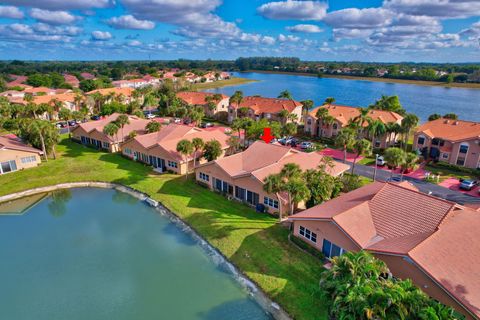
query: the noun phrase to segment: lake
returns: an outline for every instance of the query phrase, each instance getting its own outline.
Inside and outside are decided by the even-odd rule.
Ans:
[[[280,92],[284,90],[290,91],[296,100],[312,99],[318,105],[322,104],[326,97],[335,97],[336,103],[340,104],[365,107],[373,103],[383,95],[398,95],[403,106],[407,111],[417,114],[422,121],[426,121],[429,115],[433,113],[445,114],[453,112],[458,114],[460,119],[476,121],[480,121],[480,89],[451,88],[380,82],[331,78],[323,78],[304,76],[277,74],[253,73],[234,73],[234,76],[259,80],[261,81],[242,85],[218,88],[206,91],[231,95],[237,90],[243,91],[244,95],[260,95],[268,97],[277,97]]]
[[[23,199],[22,204],[31,207],[21,214],[5,214],[5,211],[20,211],[19,207],[11,204],[6,208],[0,207],[0,318],[20,320],[51,320],[62,319],[77,320],[113,319],[117,320],[198,319],[270,319],[263,309],[253,300],[221,263],[214,263],[215,259],[198,244],[191,235],[184,232],[166,217],[132,196],[109,189],[81,188],[65,192],[57,192],[55,198],[51,196]]]

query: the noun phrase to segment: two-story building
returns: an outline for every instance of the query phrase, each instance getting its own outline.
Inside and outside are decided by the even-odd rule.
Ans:
[[[311,136],[331,138],[336,136],[340,130],[349,124],[353,120],[360,115],[360,108],[355,107],[330,104],[318,107],[308,112],[308,113],[305,117],[305,132]],[[402,116],[392,111],[376,110],[370,110],[368,113],[368,117],[373,120],[378,120],[385,124],[390,123],[396,123],[400,125],[403,118]],[[387,133],[380,137],[376,137],[374,143],[374,147],[379,148],[385,148],[394,144],[398,135],[391,133]],[[324,123],[323,119],[318,119],[316,115],[320,108],[324,108],[328,111],[328,115],[333,118],[333,123]],[[368,123],[363,123],[362,126],[367,127]],[[365,131],[362,136],[367,137],[367,133]]]
[[[230,123],[238,117],[248,117],[254,120],[258,120],[264,118],[270,120],[278,121],[291,120],[281,118],[280,113],[285,109],[289,115],[295,114],[295,118],[294,122],[300,123],[302,119],[302,104],[299,102],[294,100],[275,98],[270,98],[255,96],[248,96],[243,98],[240,104],[230,104],[228,108],[228,122]],[[241,114],[242,110],[247,110],[246,114]]]
[[[456,120],[440,118],[432,121],[426,122],[417,129],[414,135],[413,149],[420,151],[426,160],[443,161],[450,164],[472,168],[480,168],[480,123],[460,120]]]
[[[204,108],[205,115],[210,117],[219,116],[222,114],[227,115],[229,103],[229,97],[220,93],[218,100],[212,99],[215,97],[215,94],[211,93],[185,91],[177,93],[177,97],[187,104],[191,106],[200,106]],[[212,104],[213,108],[211,108],[209,102],[213,103]]]
[[[35,167],[42,162],[40,157],[44,153],[40,150],[32,147],[23,142],[23,141],[14,135],[10,134],[6,135],[0,136],[0,175],[28,168]]]
[[[279,173],[285,164],[292,163],[298,164],[303,171],[318,168],[324,156],[317,152],[306,153],[284,146],[264,143],[263,141],[257,141],[244,151],[236,154],[201,165],[195,169],[197,182],[206,185],[212,190],[223,193],[235,199],[246,203],[254,207],[260,204],[264,206],[265,210],[271,213],[279,213],[283,215],[289,212],[288,197],[284,194],[270,194],[264,191],[264,179],[269,175]],[[332,167],[327,169],[331,175],[338,176],[348,170],[350,166],[336,161]]]
[[[406,181],[399,184],[375,182],[314,207],[293,215],[289,219],[293,224],[293,232],[295,236],[322,252],[327,259],[339,256],[348,251],[366,250],[385,262],[393,275],[398,278],[412,280],[416,285],[433,298],[456,309],[466,315],[467,319],[478,319],[480,315],[480,235],[480,212],[454,203],[419,192],[415,187]]]
[[[180,174],[184,174],[193,170],[195,164],[205,163],[206,160],[202,159],[203,151],[194,152],[187,156],[183,155],[176,150],[178,142],[185,139],[191,141],[195,138],[199,138],[206,142],[214,140],[218,141],[221,145],[222,151],[220,158],[224,156],[229,146],[227,141],[229,137],[220,128],[213,130],[205,130],[184,125],[170,124],[161,128],[160,131],[135,137],[124,142],[121,146],[122,154],[130,159],[152,165],[159,172],[171,171]]]

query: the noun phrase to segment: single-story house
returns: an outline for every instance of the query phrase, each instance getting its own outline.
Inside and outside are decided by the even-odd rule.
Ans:
[[[435,161],[443,161],[450,164],[472,168],[480,168],[480,123],[476,122],[460,120],[456,120],[440,118],[432,121],[426,122],[417,129],[414,134],[413,148],[420,151],[425,159],[431,159]]]
[[[405,181],[399,184],[375,182],[294,215],[288,219],[293,223],[293,234],[320,251],[328,258],[338,256],[348,251],[366,250],[386,263],[393,276],[403,279],[410,279],[419,287],[434,299],[451,306],[471,319],[480,318],[480,268],[480,212],[418,191],[414,186]]]
[[[32,147],[23,142],[21,139],[12,134],[0,136],[0,175],[3,174],[37,166],[41,161],[40,157],[44,153],[40,150]]]
[[[210,108],[208,100],[214,98],[214,93],[197,92],[193,92],[185,91],[177,93],[177,97],[183,101],[187,104],[193,106],[200,106],[204,108],[205,115],[212,117],[216,115],[220,112],[222,112],[226,115],[228,111],[229,101],[229,97],[225,95],[221,94],[222,95],[218,96],[222,98],[218,101],[212,101],[214,104],[214,108]],[[207,98],[211,96],[212,98]]]
[[[264,180],[268,175],[279,173],[285,164],[292,163],[298,164],[302,170],[313,169],[317,168],[321,162],[323,157],[320,153],[316,152],[306,153],[284,146],[271,144],[267,144],[262,141],[256,141],[247,149],[243,152],[222,158],[199,166],[195,171],[197,182],[204,184],[213,190],[227,194],[233,198],[255,207],[259,204],[263,204],[267,212],[274,213],[288,213],[289,209],[288,197],[283,194],[269,194],[263,190]],[[342,163],[335,162],[333,167],[328,169],[330,174],[334,176],[338,176],[348,170],[349,166]]]
[[[256,96],[248,96],[243,98],[240,104],[230,104],[228,108],[228,122],[231,123],[235,118],[240,117],[239,110],[245,108],[248,110],[246,115],[242,115],[249,117],[254,120],[258,120],[264,118],[276,121],[281,121],[279,114],[282,110],[287,110],[289,114],[294,114],[296,117],[295,123],[300,123],[302,119],[302,104],[299,102],[294,100],[275,98],[268,98]]]
[[[128,140],[121,144],[121,150],[123,155],[134,160],[149,164],[156,168],[159,172],[172,171],[179,174],[184,174],[194,169],[194,157],[197,156],[196,164],[205,163],[205,159],[201,159],[202,155],[200,150],[196,155],[195,152],[185,158],[185,156],[176,151],[178,142],[185,139],[191,141],[195,138],[201,138],[205,143],[212,140],[217,140],[220,144],[223,151],[221,157],[226,153],[229,146],[227,142],[229,136],[220,130],[206,130],[184,125],[170,124],[161,128],[159,132],[141,135]]]
[[[117,134],[113,136],[109,136],[103,132],[104,127],[111,122],[115,121],[120,114],[116,113],[96,121],[91,121],[80,124],[71,131],[72,137],[75,140],[85,145],[93,146],[99,149],[103,149],[112,152],[120,151],[119,144],[128,139],[130,133],[134,131],[139,135],[146,133],[146,125],[151,121],[144,119],[142,119],[132,115],[128,115],[129,123],[124,126],[123,130],[120,128]]]
[[[330,104],[315,108],[307,113],[304,120],[305,126],[305,132],[311,136],[332,138],[338,134],[340,130],[349,124],[354,119],[360,115],[360,108],[349,106],[336,105]],[[403,117],[395,112],[380,110],[370,110],[367,115],[373,120],[380,120],[383,124],[394,123],[401,124]],[[380,148],[386,148],[395,144],[398,135],[391,133],[387,133],[380,137],[377,137],[373,147]],[[335,120],[330,124],[324,124],[322,120],[316,117],[316,113],[321,108],[325,108],[330,116]],[[365,123],[361,125],[366,128],[369,123]],[[363,136],[367,138],[367,132],[363,132]]]

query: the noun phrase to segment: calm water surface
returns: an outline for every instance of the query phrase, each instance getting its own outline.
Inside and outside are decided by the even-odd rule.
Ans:
[[[0,319],[24,320],[89,319],[142,319],[270,319],[265,313],[233,279],[231,275],[217,267],[203,250],[186,234],[160,214],[131,196],[111,190],[95,189],[74,189],[55,200],[48,196],[22,215],[0,215]]]
[[[313,99],[317,105],[322,103],[326,97],[335,97],[337,103],[355,106],[367,106],[383,95],[398,95],[403,106],[410,112],[416,113],[422,121],[426,121],[429,115],[433,113],[445,114],[452,112],[457,113],[461,119],[480,121],[480,89],[449,88],[391,83],[330,78],[321,78],[305,76],[253,73],[235,73],[235,76],[260,80],[260,82],[251,83],[243,85],[219,88],[208,91],[222,93],[230,95],[237,90],[242,90],[245,95],[262,95],[268,97],[277,97],[280,92],[288,89],[296,100]]]

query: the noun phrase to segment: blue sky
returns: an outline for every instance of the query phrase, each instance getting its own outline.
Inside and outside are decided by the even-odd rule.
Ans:
[[[55,60],[114,60],[127,59],[134,60],[157,59],[234,59],[240,56],[294,56],[306,60],[348,61],[352,60],[369,61],[480,62],[480,0],[342,0],[316,1],[202,0],[0,0],[0,59]]]

